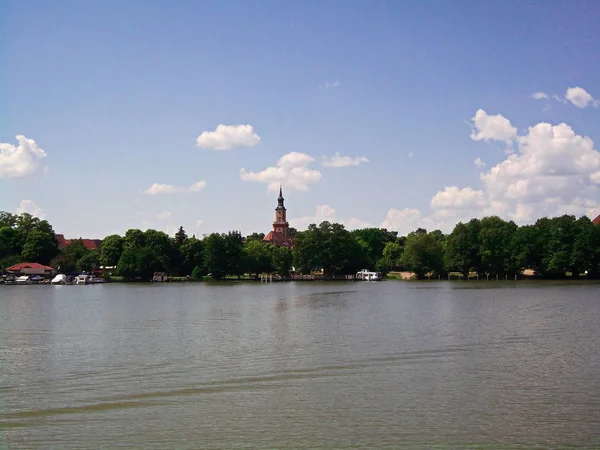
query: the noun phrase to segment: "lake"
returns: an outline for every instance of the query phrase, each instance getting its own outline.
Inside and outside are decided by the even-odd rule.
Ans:
[[[346,282],[344,283],[114,284],[79,286],[0,286],[0,448],[97,448],[101,447],[200,448],[600,448],[600,284],[540,282]]]

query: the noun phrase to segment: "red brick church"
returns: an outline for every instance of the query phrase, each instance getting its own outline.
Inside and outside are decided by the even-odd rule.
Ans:
[[[273,223],[273,230],[268,233],[262,241],[271,243],[279,246],[292,247],[293,243],[291,239],[288,236],[289,223],[287,222],[286,213],[286,209],[284,205],[284,199],[282,195],[282,189],[280,185],[280,190],[278,200],[278,205],[275,211],[275,220]]]

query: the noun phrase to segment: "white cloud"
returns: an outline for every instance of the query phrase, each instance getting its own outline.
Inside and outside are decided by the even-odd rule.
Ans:
[[[202,226],[203,222],[203,220],[199,219],[197,220],[196,220],[195,224],[196,228],[200,228]]]
[[[513,139],[517,137],[517,129],[513,127],[509,120],[499,114],[497,115],[489,115],[483,110],[480,108],[472,119],[474,129],[470,136],[474,141],[486,140],[484,141],[493,140],[503,141],[510,144]]]
[[[187,188],[182,186],[178,186],[167,184],[154,183],[147,189],[143,193],[150,195],[170,194],[186,192],[199,192],[203,190],[206,186],[206,180],[202,180],[192,184]]]
[[[565,95],[565,99],[570,102],[574,105],[579,108],[585,108],[589,106],[593,106],[597,107],[600,106],[600,100],[596,100],[584,89],[578,86],[568,88]]]
[[[172,217],[172,213],[170,212],[162,212],[156,215],[159,220],[166,220]]]
[[[337,214],[335,209],[328,205],[317,205],[316,208],[315,214],[310,216],[305,216],[289,220],[291,225],[291,226],[301,231],[307,229],[308,225],[313,224],[319,224],[324,221],[328,221],[333,223],[338,221]]]
[[[479,167],[477,168],[482,168],[486,166],[485,162],[479,157],[477,157],[474,161],[475,166]]]
[[[28,213],[29,214],[40,219],[44,219],[46,216],[45,212],[32,200],[22,200],[19,205],[16,212],[18,214]]]
[[[379,227],[385,228],[391,231],[397,231],[401,235],[405,235],[419,228],[423,228],[432,231],[440,228],[440,223],[432,218],[423,216],[420,210],[412,208],[405,208],[400,210],[394,209],[390,209],[387,213],[385,218]]]
[[[229,150],[238,147],[252,147],[258,144],[261,139],[259,135],[255,133],[251,125],[227,125],[219,124],[214,131],[204,131],[196,140],[197,147],[202,148],[216,150]]]
[[[455,186],[450,186],[439,192],[431,199],[431,207],[435,209],[444,209],[448,208],[459,209],[464,209],[471,210],[475,208],[481,208],[486,206],[486,201],[484,192],[479,190],[475,190],[469,187],[461,189]]]
[[[205,180],[201,180],[192,184],[189,188],[189,191],[192,192],[199,192],[203,190],[206,186],[206,182]]]
[[[539,92],[533,92],[535,93],[531,94],[530,98],[536,100],[548,99],[548,94],[541,92],[537,91]]]
[[[301,191],[307,191],[310,185],[318,182],[321,178],[321,173],[308,167],[315,159],[309,155],[296,152],[292,152],[281,157],[275,166],[269,167],[259,172],[250,172],[243,168],[240,170],[240,178],[245,181],[253,181],[267,183],[269,191],[276,192],[279,188],[279,184],[285,184],[286,189]]]
[[[346,227],[349,230],[368,228],[372,228],[373,226],[370,222],[366,221],[356,218],[351,218],[344,222]]]
[[[324,86],[325,86],[326,89],[335,88],[339,87],[340,86],[340,82],[338,81],[335,81],[331,82],[326,82]]]
[[[163,227],[163,231],[168,235],[172,237],[176,234],[179,228],[177,225],[167,225]]]
[[[364,163],[368,163],[369,159],[365,157],[359,156],[355,157],[347,156],[341,156],[339,152],[336,152],[332,157],[323,156],[323,166],[328,167],[340,167],[357,166]]]
[[[414,154],[412,151],[408,153],[408,159],[411,160],[412,160],[412,159],[414,155]]]
[[[436,194],[431,201],[432,216],[447,223],[493,214],[520,223],[528,223],[544,216],[550,217],[563,214],[588,215],[600,206],[598,199],[600,179],[600,154],[589,137],[577,135],[571,127],[564,123],[554,126],[547,123],[539,123],[529,128],[525,134],[515,139],[515,153],[509,155],[501,162],[481,174],[484,190],[476,190],[469,187],[461,189],[455,186],[448,187]]]
[[[145,194],[149,195],[170,194],[184,191],[183,188],[179,186],[169,185],[171,184],[165,184],[153,183],[149,188],[144,191]]]
[[[318,225],[324,221],[328,221],[332,223],[342,223],[349,230],[371,227],[372,226],[369,222],[356,218],[352,218],[348,220],[344,220],[338,217],[337,212],[335,209],[328,205],[317,205],[315,209],[315,214],[313,215],[300,217],[290,220],[290,225],[301,231],[307,229],[309,224],[314,224]]]
[[[36,176],[44,173],[47,169],[45,151],[39,147],[33,139],[29,139],[22,135],[18,135],[16,138],[18,142],[17,146],[7,143],[0,143],[0,178],[19,178]]]

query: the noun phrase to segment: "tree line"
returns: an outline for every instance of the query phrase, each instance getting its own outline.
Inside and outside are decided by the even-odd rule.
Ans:
[[[535,271],[536,276],[549,278],[578,277],[582,274],[590,278],[600,278],[600,226],[596,226],[586,217],[577,218],[571,215],[540,219],[533,225],[520,226],[495,216],[458,223],[450,234],[420,228],[406,236],[398,236],[397,232],[376,228],[368,228],[349,231],[341,224],[326,222],[310,225],[306,231],[293,231],[293,249],[263,242],[264,234],[254,233],[245,237],[238,231],[208,234],[200,238],[188,236],[182,226],[174,236],[155,230],[130,229],[123,235],[110,235],[105,238],[99,251],[86,249],[81,239],[74,239],[65,249],[59,249],[50,223],[27,214],[15,215],[0,211],[0,264],[3,268],[22,261],[48,264],[64,273],[75,271],[89,271],[103,266],[126,279],[151,279],[153,272],[166,272],[172,275],[199,277],[207,275],[220,279],[229,276],[272,274],[287,277],[292,269],[300,273],[322,271],[325,276],[353,274],[364,268],[381,272],[402,271],[414,272],[417,278],[444,276],[451,272],[489,276],[515,276],[527,269]]]

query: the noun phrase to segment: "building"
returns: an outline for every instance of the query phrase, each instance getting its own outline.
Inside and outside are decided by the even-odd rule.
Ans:
[[[54,273],[54,268],[37,263],[20,263],[4,269],[6,272],[17,276],[28,275],[34,275],[49,276]]]
[[[85,248],[89,250],[100,250],[102,242],[102,240],[96,239],[81,239]],[[60,249],[63,249],[70,245],[73,239],[65,239],[64,234],[55,234],[55,238],[57,242]]]
[[[262,241],[271,243],[279,246],[292,247],[293,243],[291,239],[288,236],[289,223],[287,221],[287,211],[284,205],[284,199],[282,195],[282,189],[280,185],[280,190],[278,200],[278,205],[275,211],[275,220],[273,223],[273,230],[268,233]]]
[[[600,225],[600,215],[598,215],[592,222],[596,225]]]

